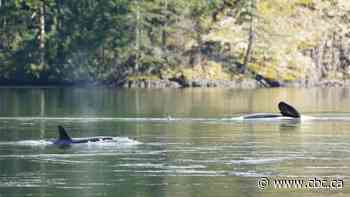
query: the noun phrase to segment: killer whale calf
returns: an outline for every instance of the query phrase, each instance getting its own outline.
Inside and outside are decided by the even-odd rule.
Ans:
[[[301,119],[301,115],[300,114],[294,107],[290,105],[285,102],[282,101],[278,103],[278,109],[279,107],[280,114],[274,113],[259,113],[251,114],[243,116],[243,120],[248,120],[267,119],[273,119],[280,120],[278,119],[287,120],[299,120]]]
[[[111,137],[95,137],[83,139],[72,139],[67,133],[64,127],[60,125],[59,124],[58,129],[59,134],[58,139],[54,140],[53,143],[54,145],[63,146],[68,146],[72,144],[80,144],[94,142],[113,141],[113,138]]]

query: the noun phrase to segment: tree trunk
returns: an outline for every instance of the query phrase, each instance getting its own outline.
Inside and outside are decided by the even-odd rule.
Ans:
[[[163,50],[165,49],[166,45],[167,32],[166,32],[168,24],[168,23],[167,19],[168,20],[167,14],[168,16],[167,12],[168,8],[168,0],[164,0],[164,6],[163,10],[164,9],[166,14],[165,15],[164,25],[162,31],[162,36],[161,38],[162,42],[162,46]]]
[[[41,4],[39,9],[40,11],[40,22],[39,26],[40,34],[39,42],[40,60],[40,69],[42,70],[46,69],[45,60],[45,2],[43,1],[41,1]]]
[[[136,40],[135,43],[136,55],[134,71],[137,72],[139,71],[139,67],[140,51],[140,17],[141,19],[140,12],[140,7],[139,2],[140,1],[136,0],[136,18],[135,39]]]
[[[251,21],[251,23],[249,33],[248,44],[245,56],[243,65],[240,71],[243,74],[245,74],[246,68],[248,64],[249,63],[251,62],[251,58],[253,50],[253,48],[255,40],[255,34],[254,29],[252,23]]]
[[[240,69],[240,73],[244,74],[246,73],[246,69],[248,65],[251,61],[251,58],[253,53],[254,45],[256,40],[256,36],[255,23],[256,17],[255,17],[253,12],[255,12],[255,0],[251,0],[250,3],[250,19],[249,23],[250,23],[249,31],[248,44],[242,67]]]
[[[195,34],[196,36],[197,46],[194,51],[194,56],[193,54],[192,60],[191,62],[192,66],[201,65],[202,63],[202,53],[201,48],[203,43],[201,33],[203,32],[202,29],[200,25],[200,21],[196,21],[195,24],[194,31],[196,32]]]

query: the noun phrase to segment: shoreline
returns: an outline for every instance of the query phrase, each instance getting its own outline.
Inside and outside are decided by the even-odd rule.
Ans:
[[[322,87],[350,87],[350,80],[325,80],[312,84],[305,81],[301,81],[281,82],[277,81],[269,82],[253,79],[249,79],[237,80],[214,80],[202,79],[188,80],[180,82],[173,80],[166,79],[154,80],[145,80],[147,79],[139,80],[130,80],[125,83],[120,87],[125,88],[152,88],[156,89],[167,88],[216,88],[239,89],[252,89],[267,88],[290,87],[299,88]]]
[[[300,88],[322,87],[326,88],[335,87],[350,87],[350,80],[323,80],[317,83],[313,84],[307,83],[306,81],[302,81],[280,82],[276,81],[271,84],[267,84],[266,81],[260,81],[255,79],[247,78],[240,80],[211,80],[205,79],[183,80],[183,81],[167,79],[149,79],[127,80],[122,84],[111,83],[95,82],[91,82],[87,81],[81,82],[37,82],[19,83],[14,81],[0,82],[0,88],[7,87],[23,87],[21,88],[30,87],[74,87],[97,86],[118,88],[125,89],[141,88],[142,89],[163,89],[170,88],[168,89],[189,88],[215,88],[238,89],[250,89],[289,87]]]

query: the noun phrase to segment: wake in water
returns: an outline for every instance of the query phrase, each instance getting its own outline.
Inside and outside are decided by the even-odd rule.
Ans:
[[[106,141],[89,142],[85,144],[80,144],[78,145],[97,146],[105,147],[108,146],[130,146],[142,144],[139,141],[131,139],[127,137],[110,137],[108,138],[112,138],[112,140]],[[41,147],[50,146],[54,145],[54,140],[22,140],[20,141],[12,141],[0,142],[0,146],[22,146]],[[83,140],[87,138],[74,138],[78,140]],[[101,138],[103,137],[105,136],[101,136]]]

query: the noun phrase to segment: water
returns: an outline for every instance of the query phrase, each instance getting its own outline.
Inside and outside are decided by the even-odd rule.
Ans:
[[[88,87],[90,88],[0,88],[0,196],[120,196],[274,196],[294,196],[297,192],[304,196],[347,196],[349,192],[348,182],[350,174],[350,100],[349,89],[271,89],[249,90],[195,89],[165,90],[122,90]],[[329,190],[281,189],[267,188],[263,191],[257,187],[257,183],[264,176],[271,180],[277,177],[297,177],[312,178],[317,177],[336,178],[344,181],[343,189]],[[306,118],[299,121],[278,120],[242,121],[239,117],[245,114],[260,112],[277,112],[277,103],[281,100],[287,101],[297,107]],[[57,137],[57,125],[65,126],[73,138],[82,138],[92,136],[113,136],[113,141],[74,145],[64,149],[53,146],[51,141]]]

